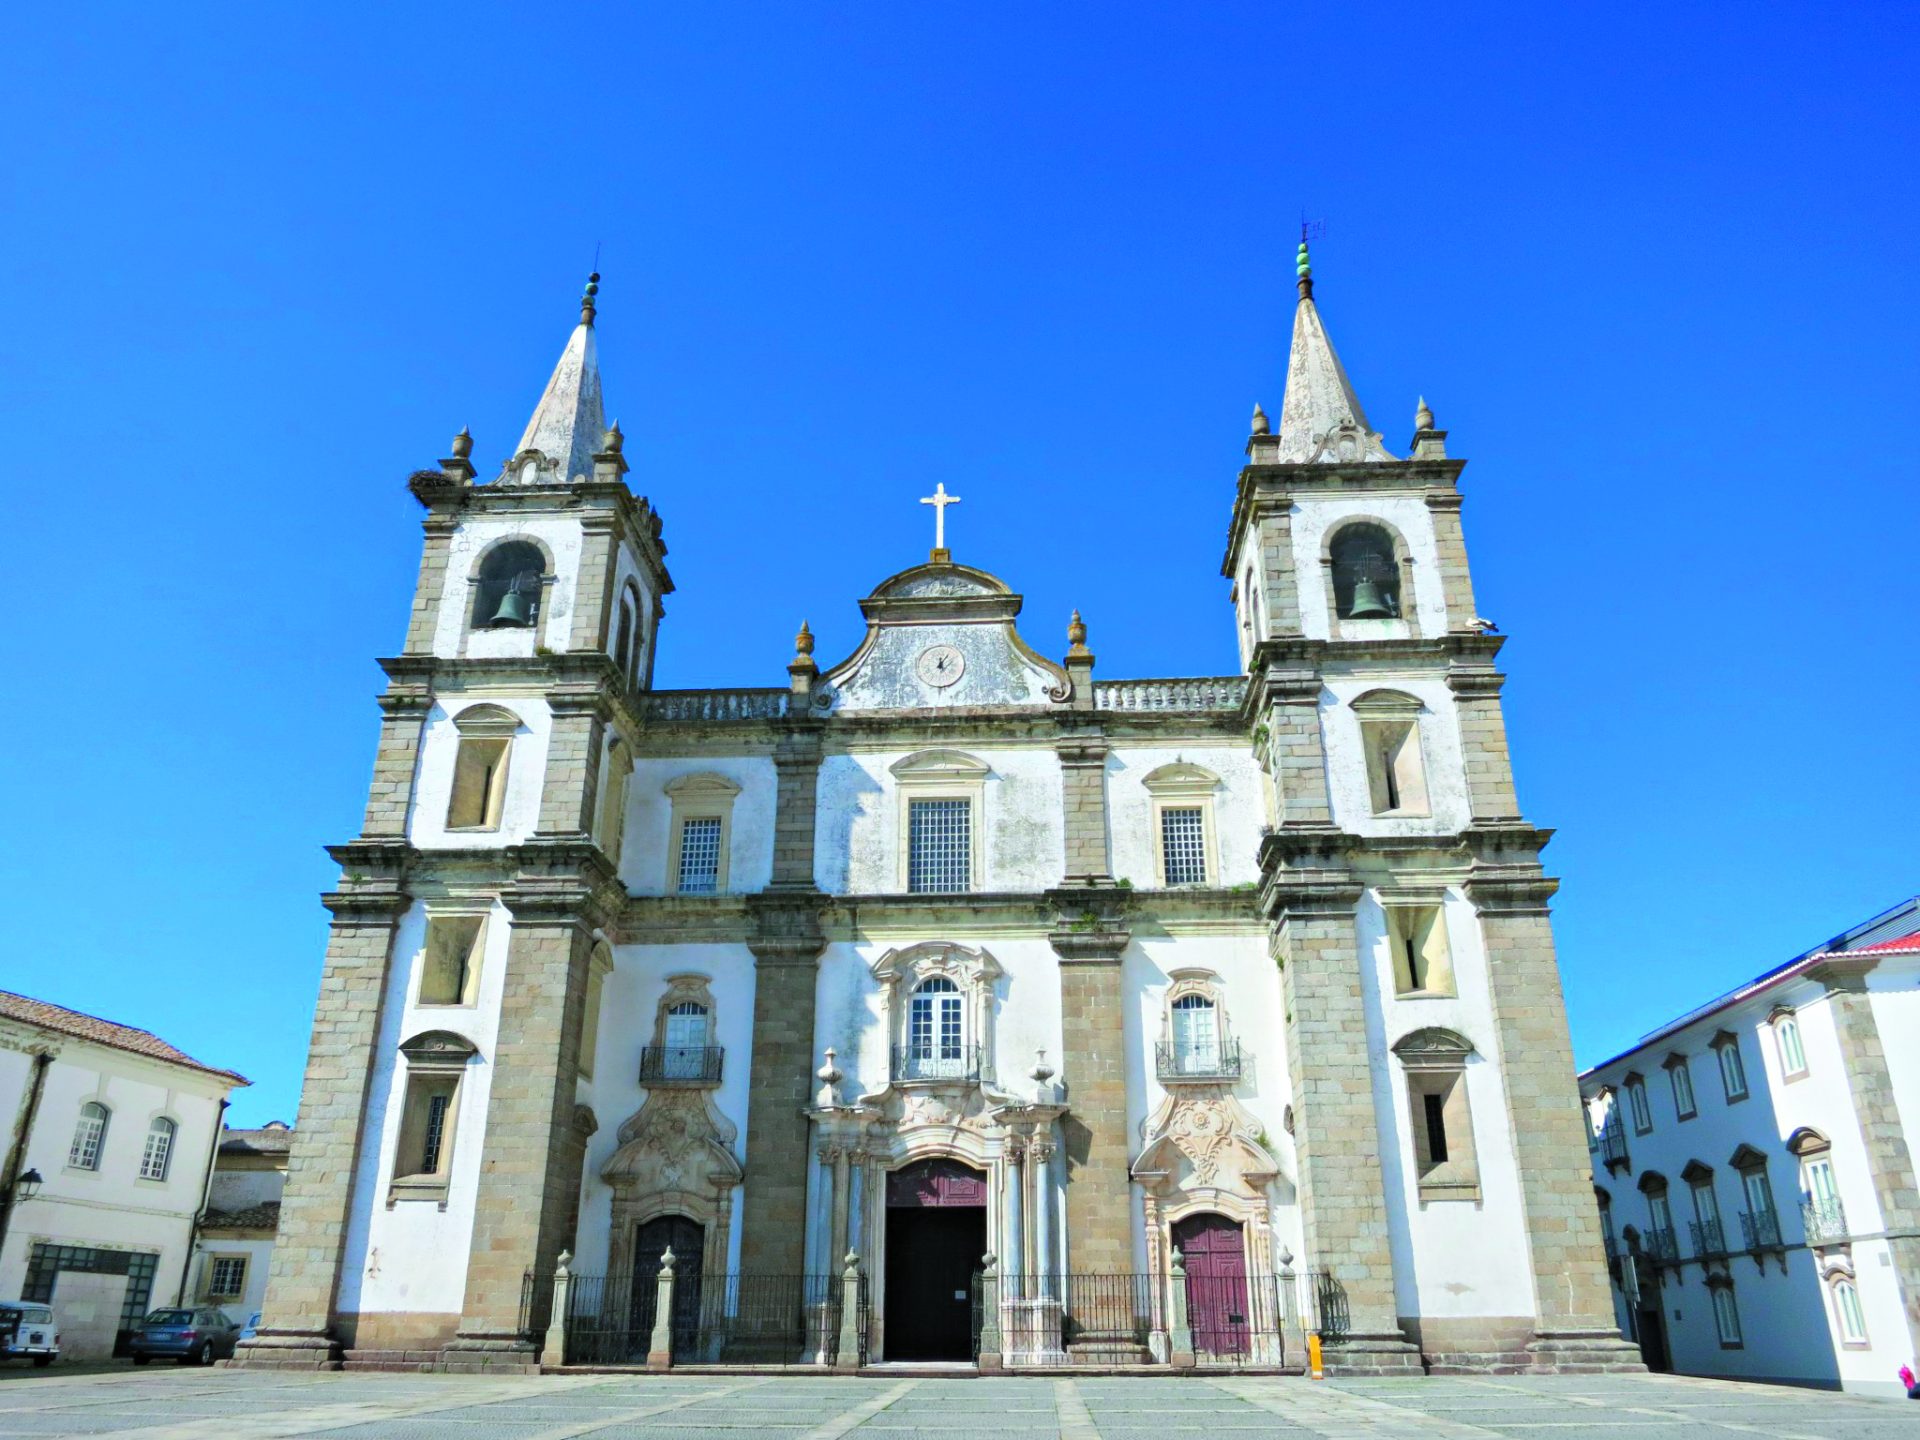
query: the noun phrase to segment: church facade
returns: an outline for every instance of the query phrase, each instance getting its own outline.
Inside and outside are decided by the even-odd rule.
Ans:
[[[342,869],[264,1323],[239,1364],[435,1363],[461,1369],[534,1362],[546,1288],[564,1254],[580,1306],[649,1321],[663,1254],[675,1257],[674,1347],[781,1277],[815,1277],[803,1305],[831,1304],[857,1275],[865,1356],[1047,1363],[1296,1362],[1301,1330],[1319,1328],[1334,1371],[1635,1366],[1617,1335],[1587,1169],[1537,830],[1518,813],[1500,710],[1499,637],[1476,616],[1461,528],[1460,469],[1423,403],[1406,457],[1372,431],[1321,323],[1303,245],[1289,373],[1277,427],[1256,408],[1223,560],[1245,672],[1203,679],[1101,679],[1077,613],[1057,659],[1019,630],[1020,596],[946,546],[944,489],[935,549],[860,600],[868,630],[854,654],[825,664],[803,625],[783,685],[662,691],[650,682],[670,582],[659,514],[629,488],[621,433],[603,420],[593,287],[518,449],[492,483],[476,484],[469,437],[409,483],[426,512],[424,554],[404,650],[392,658],[363,833],[333,851]],[[827,1357],[817,1333],[780,1360]]]

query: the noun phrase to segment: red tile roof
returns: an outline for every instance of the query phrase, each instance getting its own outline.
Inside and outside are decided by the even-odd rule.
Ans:
[[[1920,934],[1912,934],[1854,948],[1839,953],[1858,955],[1863,954],[1881,954],[1920,953]]]
[[[228,1079],[242,1087],[251,1083],[237,1072],[203,1064],[146,1030],[135,1028],[10,992],[0,991],[0,1018],[9,1018],[34,1026],[164,1062],[183,1066]]]

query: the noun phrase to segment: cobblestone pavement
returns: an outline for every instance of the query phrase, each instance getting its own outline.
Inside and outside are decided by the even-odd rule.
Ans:
[[[911,1440],[1251,1440],[1255,1437],[1368,1437],[1372,1440],[1580,1440],[1601,1436],[1640,1440],[1788,1437],[1792,1440],[1920,1440],[1920,1403],[1667,1376],[1312,1381],[1250,1377],[985,1379],[765,1376],[563,1376],[516,1378],[308,1374],[215,1370],[22,1377],[0,1386],[0,1437],[122,1436],[153,1440],[264,1440],[321,1434],[332,1440],[693,1440]]]

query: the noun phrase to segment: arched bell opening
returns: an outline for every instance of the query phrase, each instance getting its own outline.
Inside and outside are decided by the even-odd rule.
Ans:
[[[538,622],[541,605],[545,558],[539,548],[529,541],[517,540],[498,545],[484,557],[477,579],[471,624],[474,629],[530,628]]]
[[[1336,613],[1340,619],[1402,619],[1402,578],[1394,537],[1382,526],[1367,521],[1344,526],[1332,539],[1329,548]]]

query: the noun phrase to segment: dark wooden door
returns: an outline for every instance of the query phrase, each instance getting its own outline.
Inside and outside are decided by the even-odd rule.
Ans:
[[[683,1216],[664,1216],[640,1224],[635,1235],[630,1351],[643,1360],[648,1351],[657,1305],[659,1271],[664,1253],[670,1248],[674,1256],[676,1274],[672,1323],[674,1350],[682,1354],[690,1349],[698,1329],[703,1275],[704,1226]]]
[[[908,1166],[888,1176],[885,1283],[886,1353],[888,1359],[965,1360],[974,1356],[974,1278],[986,1248],[986,1176],[956,1160],[935,1159]]]
[[[1214,1213],[1188,1217],[1173,1226],[1173,1243],[1185,1262],[1189,1321],[1197,1351],[1215,1355],[1239,1355],[1250,1349],[1249,1304],[1242,1225]]]

